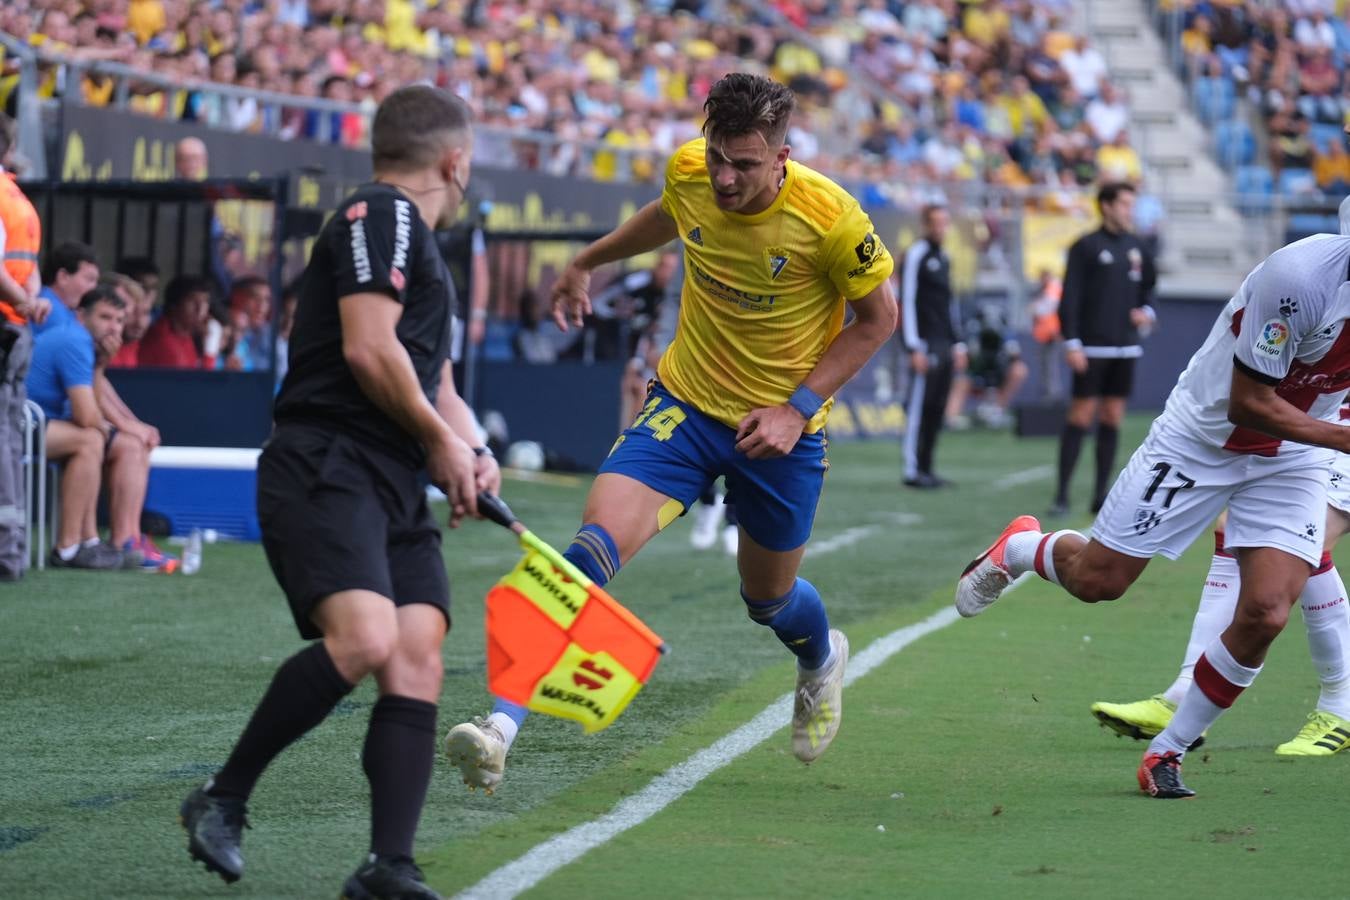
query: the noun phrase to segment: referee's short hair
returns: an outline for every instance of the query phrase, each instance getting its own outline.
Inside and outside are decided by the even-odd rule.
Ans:
[[[1137,190],[1135,186],[1127,182],[1115,181],[1102,184],[1097,192],[1097,203],[1099,210],[1103,204],[1112,204],[1124,193],[1136,194]]]
[[[463,142],[471,130],[472,113],[464,101],[450,92],[427,85],[410,85],[394,91],[380,104],[373,121],[371,142],[374,171],[412,172],[435,165],[448,146]]]

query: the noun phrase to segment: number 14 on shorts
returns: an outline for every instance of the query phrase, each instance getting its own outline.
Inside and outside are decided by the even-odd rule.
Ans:
[[[662,442],[669,440],[673,435],[676,427],[686,420],[688,414],[676,404],[659,409],[663,397],[652,397],[646,404],[634,420],[630,428],[634,429],[644,425],[651,430],[655,439]],[[619,435],[610,451],[611,455],[627,438],[626,433]]]
[[[651,430],[656,440],[665,441],[671,438],[676,427],[686,420],[686,412],[674,404],[658,410],[663,398],[653,397],[645,406],[633,422],[633,429],[644,425]]]

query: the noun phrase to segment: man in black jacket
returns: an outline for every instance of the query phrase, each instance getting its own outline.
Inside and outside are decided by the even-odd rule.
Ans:
[[[951,287],[949,258],[941,245],[950,221],[946,207],[928,204],[921,212],[922,238],[908,248],[900,270],[901,326],[903,343],[910,356],[912,375],[907,412],[907,424],[904,442],[904,484],[910,487],[933,489],[947,483],[932,472],[933,455],[955,373],[965,370],[967,362],[966,346],[959,338],[958,316]]]
[[[1097,426],[1095,486],[1091,510],[1097,513],[1108,489],[1117,449],[1120,424],[1133,383],[1135,362],[1142,354],[1139,335],[1150,330],[1157,317],[1149,303],[1156,281],[1154,262],[1144,243],[1131,232],[1136,189],[1125,183],[1105,183],[1097,194],[1103,226],[1077,240],[1070,249],[1059,310],[1067,362],[1073,374],[1072,398],[1060,443],[1057,492],[1050,513],[1063,516],[1068,510],[1068,489],[1084,437],[1096,418]]]

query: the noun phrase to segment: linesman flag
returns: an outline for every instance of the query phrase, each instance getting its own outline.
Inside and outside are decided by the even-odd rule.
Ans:
[[[488,592],[486,621],[489,688],[494,695],[541,713],[579,721],[587,733],[597,732],[613,722],[647,681],[665,648],[664,642],[636,617],[552,548],[523,526],[500,499],[483,494],[478,498],[479,508],[489,518],[515,532],[525,553],[521,561]]]

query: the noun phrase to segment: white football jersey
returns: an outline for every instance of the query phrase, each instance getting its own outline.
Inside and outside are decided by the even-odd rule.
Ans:
[[[1239,453],[1275,456],[1297,449],[1260,432],[1233,426],[1227,418],[1233,367],[1254,378],[1272,385],[1283,399],[1315,418],[1336,421],[1350,381],[1350,330],[1344,327],[1350,311],[1350,235],[1314,235],[1276,251],[1251,272],[1220,315],[1205,342],[1191,360],[1168,399],[1156,426],[1169,433],[1192,436],[1211,446]]]

